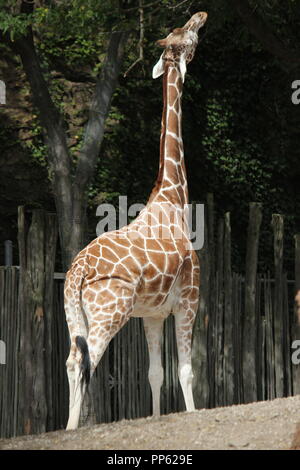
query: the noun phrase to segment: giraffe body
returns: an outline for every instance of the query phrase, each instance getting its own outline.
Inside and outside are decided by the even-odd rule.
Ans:
[[[88,364],[88,373],[92,375],[112,337],[120,330],[131,317],[143,317],[149,352],[149,379],[152,391],[153,413],[160,414],[160,390],[163,379],[160,346],[164,319],[174,313],[179,363],[179,377],[188,411],[194,410],[192,390],[191,345],[193,325],[198,305],[199,285],[199,263],[189,238],[187,211],[188,196],[181,130],[181,99],[185,68],[183,64],[191,59],[196,46],[198,28],[206,21],[206,14],[200,13],[193,16],[184,28],[178,28],[161,43],[166,48],[153,72],[154,77],[164,73],[164,107],[162,125],[159,172],[156,184],[145,207],[131,224],[116,231],[105,233],[94,240],[76,256],[66,277],[65,288],[65,311],[71,339],[70,353],[67,364],[70,392],[70,411],[67,429],[77,428],[86,383],[83,378],[83,363]]]

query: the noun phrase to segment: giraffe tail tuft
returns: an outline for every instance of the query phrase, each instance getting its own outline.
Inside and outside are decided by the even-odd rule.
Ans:
[[[90,362],[90,358],[88,346],[86,339],[82,336],[76,336],[75,342],[78,349],[81,353],[82,354],[81,369],[81,387],[83,387],[85,383],[87,388],[88,387],[90,380],[91,366]]]

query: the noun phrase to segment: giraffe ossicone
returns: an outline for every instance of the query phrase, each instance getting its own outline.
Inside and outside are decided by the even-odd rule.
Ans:
[[[160,414],[160,391],[163,380],[163,370],[161,360],[161,341],[164,321],[170,314],[174,314],[178,356],[178,373],[187,411],[195,410],[192,389],[193,375],[191,361],[192,330],[199,300],[199,261],[191,243],[187,218],[188,193],[181,128],[181,105],[184,65],[192,60],[198,40],[197,33],[206,20],[208,14],[201,12],[193,15],[183,28],[178,28],[158,44],[165,48],[158,65],[154,69],[153,75],[163,74],[163,97],[164,101],[160,142],[160,156],[158,176],[148,201],[135,220],[128,225],[114,231],[104,233],[95,239],[76,256],[66,276],[64,293],[66,318],[71,340],[70,353],[66,364],[69,382],[69,417],[67,429],[77,428],[82,404],[87,384],[110,341],[132,316],[143,318],[149,353],[149,380],[152,392],[152,406],[154,414]]]

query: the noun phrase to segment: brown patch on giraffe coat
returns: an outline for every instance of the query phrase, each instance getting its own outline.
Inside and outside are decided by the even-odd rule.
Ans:
[[[86,275],[85,280],[88,281],[95,278],[97,274],[97,269],[96,271],[95,267],[91,267],[88,269],[88,273]]]
[[[178,195],[179,195],[179,199],[182,201],[184,201],[185,193],[182,187],[180,185],[177,189]]]
[[[65,296],[69,298],[70,298],[72,294],[72,289],[71,291],[70,287],[67,287],[64,291]]]
[[[178,172],[179,178],[179,183],[183,186],[179,188],[184,193],[183,187],[185,182],[185,175],[182,169],[180,167]]]
[[[107,247],[108,246],[103,245],[102,248],[102,258],[109,260],[111,262],[115,263],[119,261],[121,259],[116,255],[114,254],[112,250]]]
[[[168,128],[170,131],[176,133],[178,136],[179,130],[179,124],[178,115],[172,110],[170,110],[168,114],[168,120],[167,124]],[[173,137],[173,140],[175,140],[177,144],[177,149],[178,147],[178,142]],[[170,137],[168,134],[167,137]]]
[[[166,263],[165,253],[148,252],[148,257],[151,262],[154,266],[156,270],[156,272],[163,273],[164,273],[164,271]]]
[[[88,265],[92,267],[96,267],[97,266],[99,262],[99,258],[94,257],[96,256],[88,255],[87,259]]]
[[[125,267],[124,265],[120,263],[115,266],[114,267],[111,272],[112,277],[117,277],[122,279],[128,282],[133,282],[131,281],[140,275],[140,270],[137,265],[137,264],[133,262],[129,259]]]
[[[95,256],[93,257],[99,258],[101,255],[101,247],[97,241],[93,241],[89,246],[88,244],[87,254],[90,255]]]
[[[152,261],[151,263],[148,263],[144,270],[144,276],[146,283],[149,279],[150,280],[159,274],[159,270]],[[155,264],[155,261],[154,262]]]
[[[114,269],[115,268],[115,264],[108,260],[101,258],[99,261],[98,274],[99,272],[101,276],[105,277],[110,275]]]
[[[106,244],[111,238],[113,238],[114,238],[117,243],[129,248],[131,244],[129,237],[130,233],[130,231],[128,228],[128,226],[127,226],[123,228],[114,232],[112,232],[112,237],[111,237],[111,234],[107,234],[105,238],[104,239]]]
[[[178,76],[178,72],[176,68],[174,67],[172,67],[169,72],[168,77],[168,83],[175,83],[177,79]],[[174,87],[170,87],[168,88],[174,91],[172,92],[176,97],[177,95],[177,89],[173,88]],[[171,95],[168,96],[172,96],[172,93]]]
[[[158,275],[155,279],[150,280],[146,285],[146,292],[152,293],[155,292],[155,293],[163,291],[162,287],[162,275]]]
[[[165,292],[169,292],[170,289],[172,284],[174,281],[174,277],[175,276],[166,274],[163,276],[162,291]]]
[[[171,253],[173,254],[169,254],[167,258],[166,271],[167,273],[176,272],[179,264],[179,254],[177,253]]]
[[[146,239],[145,244],[146,250],[154,250],[159,252],[162,253],[162,247],[161,245],[156,239],[152,238],[150,239]]]
[[[159,293],[156,297],[153,303],[154,306],[158,306],[164,303],[165,299],[166,299],[166,295],[162,293]]]
[[[115,243],[107,238],[101,241],[109,248],[110,248],[114,251],[118,250],[118,255],[121,259],[122,258],[128,255],[129,251],[130,245],[126,239],[126,243],[124,243],[124,238],[120,238],[115,240]]]
[[[115,295],[109,290],[106,288],[102,289],[97,294],[95,301],[98,306],[101,306],[103,303],[114,302],[116,299]]]
[[[164,183],[163,186],[163,191],[166,198],[174,204],[176,204],[178,201],[178,196],[174,191],[173,189],[169,189],[167,186],[166,188]]]
[[[84,300],[85,301],[91,303],[95,301],[96,296],[96,292],[90,289],[83,289],[82,292],[82,296]]]
[[[192,302],[197,300],[199,296],[199,288],[197,287],[193,287],[190,292],[189,296],[189,300],[192,301]]]
[[[168,178],[168,180],[164,183],[163,187],[170,188],[171,190],[176,192],[176,189],[178,192],[179,187],[174,190],[171,185],[176,184],[178,184],[179,180],[179,176],[177,167],[172,162],[168,161],[166,165],[166,174]]]
[[[138,259],[141,266],[145,266],[147,264],[147,260],[144,249],[139,246],[133,245],[130,249],[130,253],[132,257],[134,257]]]

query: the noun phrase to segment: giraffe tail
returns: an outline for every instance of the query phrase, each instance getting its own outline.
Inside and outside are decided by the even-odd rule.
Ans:
[[[90,381],[91,369],[90,356],[88,346],[86,339],[82,336],[76,336],[75,341],[77,349],[79,350],[82,356],[81,365],[81,387],[82,389],[85,384],[87,388],[88,386]]]

